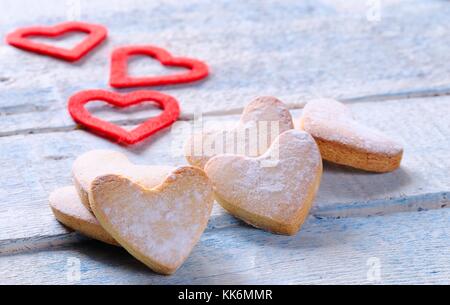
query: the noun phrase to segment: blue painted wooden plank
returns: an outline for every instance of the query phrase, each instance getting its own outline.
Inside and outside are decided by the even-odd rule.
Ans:
[[[252,228],[243,224],[205,233],[187,261],[173,276],[161,276],[152,272],[121,249],[96,242],[81,243],[51,248],[41,251],[0,257],[0,284],[96,284],[320,284],[450,284],[450,279],[450,208],[425,212],[402,213],[381,217],[333,219],[309,219],[300,233],[294,237],[275,235]]]
[[[409,0],[400,2],[395,0],[382,1],[381,19],[377,22],[367,18],[369,8],[362,1],[282,1],[265,1],[263,6],[259,1],[242,1],[231,4],[227,1],[216,1],[208,4],[192,1],[176,1],[160,2],[132,1],[125,5],[109,1],[81,1],[81,19],[105,24],[110,30],[109,41],[79,63],[73,65],[14,49],[1,42],[0,49],[0,96],[7,96],[9,92],[17,92],[13,98],[0,98],[0,113],[3,106],[31,105],[39,110],[32,113],[24,113],[29,107],[10,115],[0,123],[0,131],[6,134],[38,128],[74,127],[66,109],[68,96],[81,89],[108,88],[109,54],[116,45],[149,43],[167,48],[175,54],[203,59],[211,65],[213,75],[206,81],[195,85],[158,88],[179,98],[185,116],[190,116],[197,108],[206,113],[222,113],[237,112],[256,95],[271,94],[282,98],[292,107],[300,107],[307,98],[322,96],[349,99],[359,99],[376,95],[384,96],[432,91],[449,94],[449,69],[446,63],[450,61],[445,30],[449,25],[450,5],[444,1]],[[25,1],[4,0],[2,4],[6,11],[0,25],[0,37],[16,27],[33,23],[50,24],[66,20],[69,11],[64,2],[42,1],[37,6]],[[142,74],[164,72],[155,61],[138,60],[131,67],[133,73]],[[43,121],[35,116],[48,119]],[[50,88],[50,92],[41,94]]]

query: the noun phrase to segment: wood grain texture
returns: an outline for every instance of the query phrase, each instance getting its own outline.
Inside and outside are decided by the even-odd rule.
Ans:
[[[36,252],[0,256],[0,284],[7,284],[141,284],[350,284],[402,284],[449,284],[450,248],[448,243],[449,235],[450,208],[417,213],[403,213],[382,217],[309,220],[297,236],[289,237],[270,234],[242,224],[237,227],[230,227],[215,231],[206,231],[186,262],[172,277],[161,276],[152,272],[121,249],[96,242],[88,242],[51,248]],[[70,272],[78,263],[80,267],[80,281],[71,281]],[[371,271],[379,263],[380,278],[370,277]]]
[[[312,1],[242,1],[232,4],[227,1],[215,1],[207,5],[199,1],[171,1],[128,1],[126,7],[116,0],[105,6],[103,1],[81,1],[81,19],[103,24],[111,30],[108,41],[80,62],[74,65],[20,51],[2,43],[0,47],[0,61],[2,65],[0,76],[0,113],[8,118],[0,121],[0,135],[8,135],[33,131],[66,130],[75,127],[66,110],[67,99],[76,92],[85,89],[108,88],[109,54],[115,46],[127,44],[154,44],[169,49],[173,54],[198,58],[210,63],[212,74],[208,80],[192,85],[157,88],[180,99],[183,117],[190,117],[197,108],[206,113],[237,113],[256,95],[275,95],[283,99],[292,107],[299,107],[310,97],[332,97],[348,100],[369,98],[374,95],[389,96],[414,94],[420,92],[450,93],[448,63],[450,59],[445,37],[449,23],[450,5],[444,1],[411,0],[407,1],[387,0],[382,2],[381,20],[373,23],[367,19],[368,9],[363,1]],[[47,0],[37,5],[26,1],[6,0],[2,2],[6,17],[0,25],[0,36],[4,35],[16,27],[32,23],[51,24],[65,20],[69,11],[64,2]],[[167,73],[156,61],[140,59],[132,60],[130,72],[137,75]],[[134,120],[141,120],[148,114],[134,113]],[[34,17],[31,21],[29,11]]]
[[[450,181],[447,179],[450,168],[450,123],[446,114],[450,106],[450,97],[437,97],[435,98],[355,103],[351,105],[356,118],[391,135],[406,147],[401,169],[387,174],[377,174],[362,172],[326,163],[322,182],[312,212],[316,217],[338,217],[380,215],[394,212],[441,208],[449,204]],[[10,244],[12,239],[20,240],[35,237],[57,235],[67,232],[54,220],[47,203],[48,194],[56,188],[71,183],[70,170],[75,158],[86,151],[94,149],[112,149],[124,152],[135,163],[179,166],[186,164],[180,148],[186,138],[186,132],[192,132],[186,126],[187,122],[180,122],[171,130],[167,130],[135,147],[124,148],[83,131],[77,131],[5,137],[0,138],[1,147],[0,164],[4,173],[0,178],[0,194],[3,199],[0,205],[0,218],[4,220],[0,224],[0,245],[4,242]],[[236,224],[236,220],[216,207],[209,227],[221,227]],[[205,117],[205,127],[233,125],[238,120],[238,116]],[[293,116],[297,122],[301,111],[293,111]]]

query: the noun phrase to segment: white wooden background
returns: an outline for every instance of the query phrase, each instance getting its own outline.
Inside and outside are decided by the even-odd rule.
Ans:
[[[100,283],[164,284],[169,283],[224,284],[258,283],[279,284],[311,283],[316,284],[335,283],[350,284],[373,283],[450,283],[450,117],[450,2],[441,0],[381,0],[380,21],[374,21],[365,0],[186,1],[80,1],[81,15],[77,16],[76,1],[52,1],[2,0],[0,4],[0,33],[2,37],[17,27],[35,25],[51,25],[73,17],[107,26],[110,30],[108,41],[77,64],[71,64],[17,50],[1,42],[0,54],[0,284],[34,283],[71,284],[68,268],[73,260],[80,260],[81,284]],[[406,149],[401,169],[389,174],[370,174],[326,164],[323,180],[311,215],[299,234],[294,237],[273,235],[247,226],[216,207],[207,230],[187,261],[175,275],[168,277],[155,274],[122,250],[93,241],[67,230],[54,219],[47,203],[48,195],[54,188],[71,184],[70,166],[79,154],[92,149],[107,148],[123,151],[136,163],[180,165],[185,163],[182,156],[167,151],[173,144],[181,142],[180,127],[174,127],[132,148],[126,149],[78,129],[68,115],[66,105],[68,97],[79,90],[98,88],[108,89],[109,55],[113,47],[121,44],[154,44],[168,49],[174,54],[202,59],[210,64],[213,73],[208,80],[192,85],[157,88],[178,98],[182,108],[182,122],[188,122],[199,109],[207,122],[238,120],[242,108],[257,95],[275,95],[287,103],[297,120],[305,101],[318,97],[332,97],[349,104],[357,118],[394,136]],[[127,127],[137,124],[157,111],[146,106],[118,112],[95,102],[91,109],[96,115]],[[133,74],[165,73],[155,61],[137,58],[130,67]],[[379,263],[380,277],[369,277],[373,262]],[[74,35],[57,44],[68,45],[81,37]]]

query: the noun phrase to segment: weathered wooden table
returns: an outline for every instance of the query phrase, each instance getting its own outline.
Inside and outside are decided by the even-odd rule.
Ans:
[[[2,43],[0,55],[0,283],[105,284],[111,283],[162,284],[185,283],[193,284],[268,283],[273,284],[322,283],[450,283],[450,115],[450,2],[437,0],[383,1],[378,12],[376,1],[345,0],[277,1],[125,1],[50,1],[2,0],[0,32],[2,37],[15,28],[37,24],[50,25],[72,18],[104,24],[110,29],[108,41],[78,64],[71,64],[17,50]],[[78,129],[69,116],[66,107],[68,97],[81,89],[108,88],[109,54],[114,46],[124,44],[153,44],[167,48],[174,54],[204,59],[212,68],[212,77],[196,85],[157,89],[177,97],[182,105],[182,123],[191,120],[196,111],[201,110],[206,121],[236,121],[244,105],[257,95],[274,95],[286,102],[297,119],[306,100],[318,97],[333,97],[349,104],[357,118],[392,135],[405,146],[405,154],[401,169],[389,174],[371,174],[326,164],[323,180],[311,215],[299,234],[294,237],[273,235],[247,226],[216,207],[207,230],[187,261],[175,275],[168,277],[155,274],[122,250],[90,240],[68,230],[54,219],[47,202],[48,195],[54,188],[71,184],[70,170],[73,160],[83,152],[101,147],[123,151],[136,163],[182,165],[186,161],[171,148],[183,139],[175,126],[132,148],[124,148]],[[154,108],[143,106],[121,112],[94,102],[91,110],[99,116],[130,128],[156,112]],[[137,58],[130,63],[132,74],[165,73],[156,61]],[[57,43],[68,44],[79,38],[75,35]]]

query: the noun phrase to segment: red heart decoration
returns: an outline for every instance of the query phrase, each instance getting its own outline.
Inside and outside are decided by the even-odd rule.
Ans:
[[[118,93],[101,90],[88,90],[77,93],[70,98],[68,108],[73,119],[77,122],[98,135],[108,138],[122,144],[132,145],[150,136],[160,130],[173,124],[178,118],[180,114],[179,104],[175,98],[156,91],[138,91],[123,95]],[[165,111],[157,117],[151,118],[131,131],[127,131],[121,127],[94,117],[88,112],[84,106],[88,103],[95,100],[100,100],[117,107],[122,108],[138,104],[145,101],[151,101],[156,103]]]
[[[107,37],[107,30],[104,26],[78,22],[67,22],[51,27],[31,27],[19,29],[9,34],[6,39],[9,44],[21,49],[45,55],[54,57],[68,61],[73,62],[78,60],[102,42]],[[88,37],[71,50],[31,41],[31,40],[26,37],[33,36],[37,36],[56,37],[71,32],[77,32],[75,31],[87,33]]]
[[[146,86],[153,86],[170,85],[184,83],[188,83],[200,80],[208,76],[209,72],[208,66],[204,63],[198,60],[180,57],[173,57],[167,50],[153,46],[148,45],[146,46],[131,46],[118,48],[112,53],[111,66],[110,83],[111,87],[120,88]],[[144,77],[132,77],[127,74],[128,58],[133,55],[146,55],[156,59],[165,66],[171,66],[184,67],[190,70],[186,73],[171,75]]]

